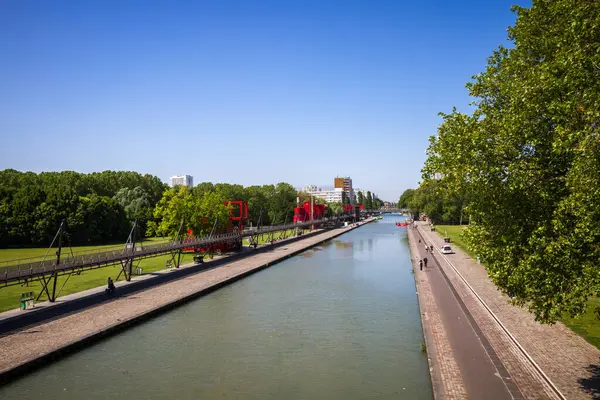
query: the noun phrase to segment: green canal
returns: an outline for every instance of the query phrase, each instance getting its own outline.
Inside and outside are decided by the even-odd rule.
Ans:
[[[13,399],[261,399],[432,399],[432,394],[426,354],[420,349],[423,338],[405,228],[395,227],[394,220],[401,218],[390,216],[347,233],[333,240],[115,336],[30,374],[0,389],[0,399]]]

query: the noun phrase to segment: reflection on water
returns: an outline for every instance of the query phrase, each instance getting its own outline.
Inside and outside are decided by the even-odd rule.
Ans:
[[[341,249],[353,248],[353,242],[348,242],[340,240],[335,239],[333,242],[338,250]]]
[[[375,224],[369,224],[343,235],[336,240],[290,259],[100,343],[0,389],[0,399],[46,398],[81,399],[266,399],[432,399],[426,355],[420,352],[419,344],[423,340],[408,249],[405,242],[397,239],[402,232],[384,219]]]

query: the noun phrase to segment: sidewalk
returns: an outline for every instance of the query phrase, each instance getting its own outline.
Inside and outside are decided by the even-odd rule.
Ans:
[[[426,243],[434,246],[434,256],[469,311],[519,389],[526,399],[562,398],[550,387],[552,383],[567,399],[581,399],[600,398],[600,351],[561,323],[553,325],[543,325],[535,321],[532,314],[523,309],[509,304],[509,298],[501,293],[490,280],[484,267],[479,264],[456,246],[452,246],[456,254],[442,255],[437,250],[444,242],[439,234],[430,230],[428,225],[420,223],[418,229]],[[533,364],[537,364],[542,372],[537,371]],[[488,306],[489,312],[478,297]],[[495,320],[492,313],[496,316],[500,323]],[[502,328],[501,324],[505,327],[509,334]]]
[[[433,392],[436,400],[446,399],[450,400],[467,398],[467,395],[462,375],[454,356],[452,348],[431,288],[428,271],[432,270],[433,263],[423,270],[419,270],[420,250],[417,236],[411,226],[407,227],[411,257],[415,279],[423,329],[427,352]]]
[[[416,229],[408,228],[420,308],[424,332],[427,343],[434,394],[436,399],[469,399],[504,400],[524,399],[523,395],[504,366],[468,310],[463,301],[438,265],[434,257],[427,251]],[[418,261],[426,258],[430,261],[420,270]]]

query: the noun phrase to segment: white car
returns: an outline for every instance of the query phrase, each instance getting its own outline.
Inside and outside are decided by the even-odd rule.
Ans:
[[[450,245],[443,245],[442,247],[441,245],[440,252],[443,254],[453,254],[454,252],[451,247]]]

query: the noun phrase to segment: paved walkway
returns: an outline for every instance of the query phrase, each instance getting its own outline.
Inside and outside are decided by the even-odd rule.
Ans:
[[[428,353],[431,358],[432,380],[437,399],[495,399],[499,400],[522,399],[522,395],[513,382],[484,336],[461,300],[456,294],[443,272],[436,264],[436,260],[426,251],[419,234],[415,229],[408,228],[414,265],[424,329],[428,343]],[[418,263],[427,257],[428,265],[420,270]]]
[[[9,371],[33,362],[87,338],[101,335],[106,331],[125,324],[177,302],[184,300],[216,286],[235,279],[270,265],[298,252],[353,229],[354,228],[351,226],[332,230],[252,256],[228,263],[222,266],[195,274],[146,290],[133,293],[102,304],[15,332],[0,338],[0,378]]]
[[[599,384],[600,380],[600,351],[588,343],[561,323],[553,325],[543,325],[536,322],[532,314],[521,308],[510,305],[508,297],[502,294],[489,279],[484,268],[465,253],[453,246],[455,253],[447,256],[440,254],[437,250],[444,242],[437,232],[431,232],[428,225],[419,222],[418,231],[428,244],[434,244],[434,257],[438,262],[440,272],[446,276],[453,289],[463,302],[464,308],[489,344],[488,352],[493,352],[497,357],[496,363],[503,366],[511,381],[515,383],[523,397],[527,399],[567,398],[572,399],[595,399],[600,398]],[[463,380],[468,381],[463,372]],[[455,359],[458,352],[454,349]],[[426,252],[423,244],[422,253]],[[444,323],[447,330],[448,324]]]

